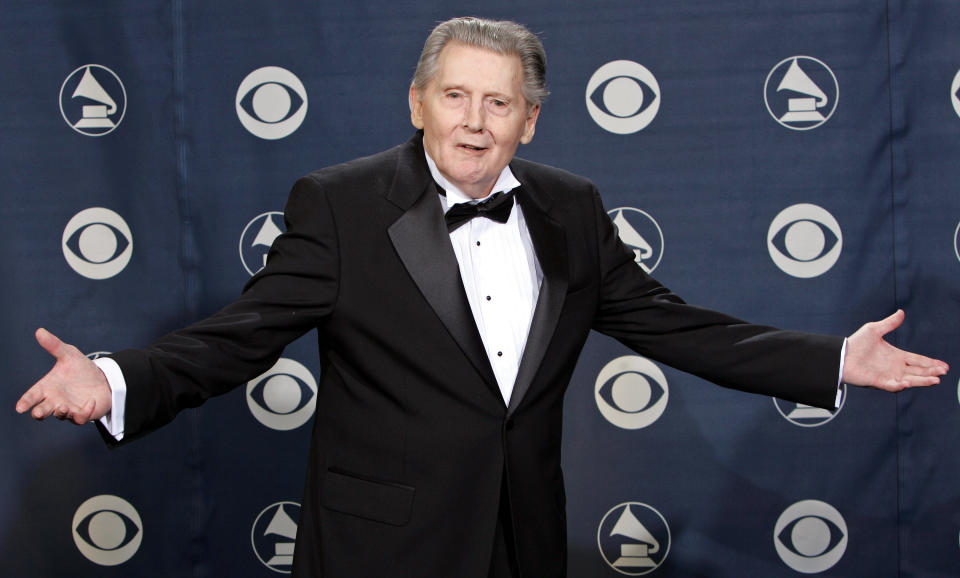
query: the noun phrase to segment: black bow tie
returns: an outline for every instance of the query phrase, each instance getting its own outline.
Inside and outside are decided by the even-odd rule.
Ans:
[[[498,192],[485,201],[476,204],[468,203],[456,204],[447,211],[445,215],[448,232],[452,232],[459,227],[477,216],[482,216],[500,223],[505,223],[509,218],[514,202],[514,192],[504,193]]]

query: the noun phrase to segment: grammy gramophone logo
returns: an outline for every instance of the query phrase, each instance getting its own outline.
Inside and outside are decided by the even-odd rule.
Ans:
[[[249,222],[242,231],[239,243],[239,253],[241,261],[245,269],[252,276],[266,266],[268,253],[275,239],[283,233],[285,228],[283,213],[278,211],[271,211],[260,214]]]
[[[626,502],[613,507],[606,513],[599,526],[597,538],[599,550],[605,562],[613,569],[622,574],[633,576],[643,575],[651,572],[661,565],[668,555],[671,540],[669,527],[664,517],[654,508],[646,504],[638,502]]]
[[[836,77],[832,71],[824,62],[810,56],[794,56],[783,60],[774,67],[768,75],[764,88],[764,99],[769,113],[780,125],[793,130],[809,130],[820,126],[828,120],[836,109],[839,95],[839,89]]]
[[[63,82],[60,92],[60,107],[62,115],[67,124],[76,131],[87,136],[102,136],[114,131],[124,118],[126,107],[126,95],[124,86],[116,74],[108,68],[97,64],[88,64],[75,69]]]
[[[648,213],[642,210],[631,207],[618,207],[607,212],[615,226],[621,241],[634,252],[636,262],[646,273],[652,273],[661,262],[664,252],[664,238],[663,233],[657,221]]]
[[[290,574],[292,567],[298,523],[301,507],[299,503],[288,501],[282,501],[270,505],[259,513],[251,529],[251,545],[258,560],[269,569],[279,573]]]

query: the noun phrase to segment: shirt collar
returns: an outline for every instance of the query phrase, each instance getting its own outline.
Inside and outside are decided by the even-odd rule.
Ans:
[[[474,199],[465,194],[443,176],[437,167],[435,162],[428,153],[424,150],[426,159],[430,173],[437,184],[446,192],[447,206],[451,206],[462,203],[473,203],[482,199]],[[516,178],[510,169],[508,164],[501,172],[490,194],[498,192],[508,192],[520,186],[520,182]]]

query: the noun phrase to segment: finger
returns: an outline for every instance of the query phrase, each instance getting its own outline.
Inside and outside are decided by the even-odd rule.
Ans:
[[[886,318],[877,322],[876,323],[881,335],[885,335],[895,330],[901,326],[905,318],[905,312],[901,309],[898,310]]]
[[[940,383],[939,377],[935,376],[905,375],[899,380],[899,384],[904,388],[911,387],[923,387],[936,385]]]
[[[946,373],[945,368],[937,364],[925,365],[917,365],[909,364],[903,369],[907,374],[921,376],[933,376],[938,377],[943,375]]]
[[[915,387],[923,387],[936,385],[940,383],[940,377],[933,375],[922,375],[905,373],[896,377],[892,376],[878,381],[876,387],[880,389],[892,392],[898,392],[904,389]]]
[[[96,406],[96,401],[90,398],[84,405],[81,410],[73,415],[71,419],[77,425],[83,425],[89,422]]]
[[[44,395],[39,385],[35,385],[27,390],[16,403],[16,411],[21,414],[29,410],[34,407],[44,399]]]
[[[34,406],[31,411],[31,415],[34,419],[38,420],[42,420],[52,415],[53,411],[53,405],[46,400]]]
[[[939,375],[943,375],[949,371],[949,365],[940,360],[913,353],[904,352],[904,361],[907,366],[915,368],[928,369],[935,372]]]
[[[35,337],[38,343],[51,355],[58,359],[63,355],[63,342],[53,334],[44,328],[39,328],[35,333]]]
[[[53,413],[53,417],[57,419],[62,421],[68,419],[70,416],[70,411],[68,407],[64,405],[60,405],[54,409]]]

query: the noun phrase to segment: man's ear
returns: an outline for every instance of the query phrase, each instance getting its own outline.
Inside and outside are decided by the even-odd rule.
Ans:
[[[408,97],[409,101],[409,106],[411,114],[411,121],[414,127],[418,129],[424,129],[423,121],[422,108],[423,108],[421,96],[413,84],[411,84]]]
[[[527,144],[532,141],[535,131],[536,124],[540,110],[540,105],[535,105],[529,109],[525,124],[524,131],[521,137],[520,142],[523,144]]]

